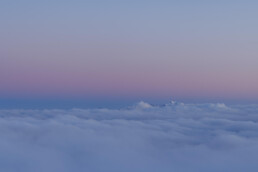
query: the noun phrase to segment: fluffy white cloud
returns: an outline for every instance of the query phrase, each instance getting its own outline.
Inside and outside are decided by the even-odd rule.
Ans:
[[[186,104],[174,102],[161,106],[154,106],[144,102],[130,108],[113,110],[109,109],[83,109],[61,110],[0,110],[0,171],[9,172],[55,172],[59,171],[66,172],[82,171],[97,172],[109,171],[116,172],[154,172],[158,171],[165,172],[183,172],[232,171],[236,172],[241,171],[256,172],[258,168],[258,105],[227,106],[223,104]]]

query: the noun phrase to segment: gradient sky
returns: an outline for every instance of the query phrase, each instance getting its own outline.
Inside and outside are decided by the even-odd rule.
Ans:
[[[64,0],[39,1],[31,0],[0,0],[0,98],[58,98],[119,97],[125,99],[140,98],[165,99],[171,97],[175,97],[179,99],[189,99],[252,100],[258,100],[258,9],[258,1],[244,0],[240,1],[234,0],[203,1],[199,0],[167,1],[133,1],[97,0],[93,1],[81,0],[68,1]]]

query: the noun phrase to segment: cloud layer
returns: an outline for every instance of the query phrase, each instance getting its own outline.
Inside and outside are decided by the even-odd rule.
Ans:
[[[258,105],[249,105],[227,106],[223,104],[186,104],[174,102],[160,106],[154,106],[144,102],[140,102],[135,106],[124,109],[113,110],[109,109],[82,109],[60,110],[0,110],[0,171],[11,172],[17,171],[22,172],[55,172],[59,171],[66,172],[82,171],[97,172],[109,171],[116,172],[154,172],[158,171],[167,172],[190,172],[245,171],[257,171],[258,167],[257,161],[258,157]]]

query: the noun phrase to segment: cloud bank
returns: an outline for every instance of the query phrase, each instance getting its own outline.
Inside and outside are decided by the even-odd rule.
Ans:
[[[82,109],[60,110],[0,110],[0,171],[9,172],[55,172],[59,171],[64,172],[84,171],[93,172],[134,172],[206,172],[229,171],[240,172],[245,171],[256,172],[258,168],[258,105],[249,105],[227,106],[223,104],[186,104],[174,102],[160,106],[153,106],[143,101],[132,107],[114,110],[108,109]]]

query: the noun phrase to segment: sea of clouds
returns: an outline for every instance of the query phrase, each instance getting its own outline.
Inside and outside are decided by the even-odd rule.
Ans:
[[[231,172],[258,172],[258,105],[235,105],[227,106],[223,104],[186,104],[174,102],[160,106],[156,106],[141,102],[134,106],[122,109],[104,109],[38,110],[25,110],[21,109],[9,110],[0,110],[0,172],[7,172],[216,172],[220,171]]]

